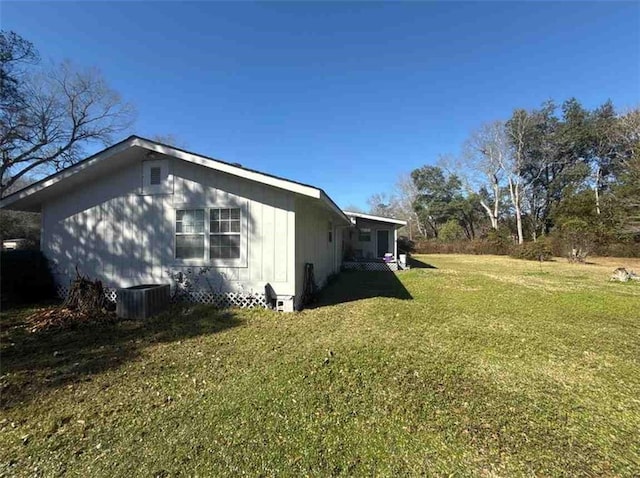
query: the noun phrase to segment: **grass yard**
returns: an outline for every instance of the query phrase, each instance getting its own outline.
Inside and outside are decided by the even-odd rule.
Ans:
[[[228,475],[329,476],[333,475],[640,476],[640,283],[608,283],[610,272],[621,264],[640,270],[640,260],[595,259],[592,265],[570,265],[563,261],[540,264],[501,257],[446,255],[417,257],[436,268],[418,268],[396,274],[344,273],[325,292],[321,307],[291,315],[262,311],[216,311],[203,305],[186,312],[176,310],[144,323],[130,322],[30,335],[21,324],[29,309],[2,312],[2,405],[0,421],[0,474],[6,476],[205,476]]]

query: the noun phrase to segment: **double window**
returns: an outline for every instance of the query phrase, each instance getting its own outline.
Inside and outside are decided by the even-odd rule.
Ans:
[[[232,208],[218,208],[180,209],[176,210],[175,235],[175,258],[182,260],[197,260],[240,259],[243,229],[242,222],[242,210],[238,207]]]

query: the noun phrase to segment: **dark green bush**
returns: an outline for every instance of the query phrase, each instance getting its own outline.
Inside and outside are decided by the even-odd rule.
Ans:
[[[517,245],[513,247],[510,255],[515,258],[527,260],[546,261],[550,260],[552,258],[553,254],[551,246],[546,239],[541,239],[536,242],[526,242],[520,245]]]
[[[415,252],[415,242],[406,236],[399,236],[397,240],[397,248],[399,254],[410,254]]]
[[[0,296],[3,303],[32,303],[55,298],[55,290],[53,278],[46,257],[38,250],[14,250],[12,251],[2,251],[0,255]]]

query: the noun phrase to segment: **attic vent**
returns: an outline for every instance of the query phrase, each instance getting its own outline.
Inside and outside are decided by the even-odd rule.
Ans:
[[[159,167],[151,167],[150,170],[150,185],[160,185],[161,183],[161,168]]]

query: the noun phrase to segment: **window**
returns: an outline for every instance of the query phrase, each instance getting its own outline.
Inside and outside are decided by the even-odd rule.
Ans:
[[[241,225],[241,212],[240,208],[221,208],[219,209],[210,209],[210,259],[240,259]]]
[[[150,185],[160,185],[161,183],[161,168],[159,167],[151,167],[150,170]]]
[[[359,229],[359,233],[358,240],[360,242],[370,242],[371,240],[371,229],[369,228],[361,228],[363,229]]]
[[[243,242],[241,234],[243,229],[241,207],[233,208],[187,209],[176,209],[175,236],[175,259],[210,261],[221,259],[241,259],[241,251]]]
[[[179,259],[200,259],[204,258],[204,252],[205,232],[204,228],[205,222],[204,217],[205,209],[185,209],[176,211],[176,246],[175,257]]]
[[[333,227],[332,222],[329,222],[328,225],[328,242],[331,243],[332,243],[333,239]]]

